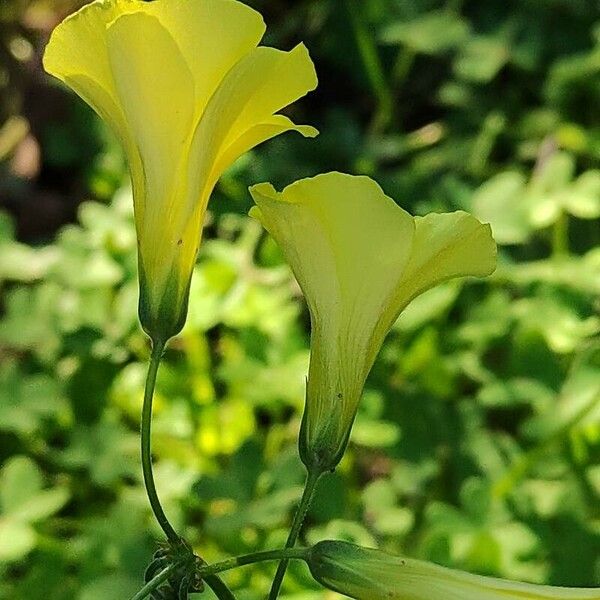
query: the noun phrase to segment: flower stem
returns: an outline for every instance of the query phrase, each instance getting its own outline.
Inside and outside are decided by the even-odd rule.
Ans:
[[[165,346],[164,342],[154,341],[146,381],[142,414],[141,435],[141,450],[144,481],[148,497],[155,516],[168,539],[173,544],[180,544],[180,538],[170,523],[164,512],[157,493],[153,475],[151,451],[151,426],[153,398],[158,370]],[[208,574],[205,581],[213,591],[219,600],[236,600],[226,585],[218,576]],[[170,566],[154,578],[150,583],[155,582],[157,588],[164,579],[156,580],[168,571],[166,578],[170,572]],[[151,592],[154,588],[147,585],[138,593],[141,594],[146,588]],[[134,600],[146,597],[146,595],[136,596]]]
[[[377,103],[377,108],[370,127],[371,133],[378,134],[383,132],[394,121],[394,101],[392,93],[388,86],[384,70],[372,32],[365,24],[365,19],[361,12],[362,3],[355,0],[345,0],[345,4],[350,20],[353,31],[358,52]]]
[[[276,560],[283,560],[287,561],[294,559],[306,560],[308,556],[309,548],[285,548],[282,549],[263,551],[235,557],[216,563],[210,565],[206,565],[198,569],[198,574],[204,579],[221,572],[248,565],[260,562]]]
[[[217,598],[219,600],[236,600],[234,595],[221,578],[218,575],[214,574],[212,575],[206,575],[204,579],[205,583],[209,586]]]
[[[163,351],[165,346],[164,342],[154,342],[148,370],[145,388],[141,427],[141,452],[144,481],[148,497],[155,516],[168,539],[172,543],[178,543],[180,538],[165,515],[156,491],[152,467],[151,446],[151,431],[152,405],[157,374]]]
[[[227,600],[236,598],[216,574],[239,567],[265,561],[285,559],[287,561],[291,559],[307,560],[310,548],[288,548],[252,553],[232,558],[209,565],[205,565],[199,568],[197,573],[211,588],[218,598]],[[141,589],[131,600],[143,600],[169,578],[171,574],[181,566],[181,562],[175,562],[160,572]]]
[[[173,563],[159,573],[153,578],[130,599],[133,600],[141,600],[145,598],[158,588],[162,583],[166,581],[169,577],[180,565],[177,563]]]
[[[308,472],[304,490],[299,504],[295,514],[285,547],[285,549],[292,549],[296,542],[307,513],[315,491],[316,485],[322,474],[321,470],[311,469]],[[276,600],[278,596],[287,568],[289,562],[289,558],[283,558],[279,564],[272,585],[268,598],[268,600]]]

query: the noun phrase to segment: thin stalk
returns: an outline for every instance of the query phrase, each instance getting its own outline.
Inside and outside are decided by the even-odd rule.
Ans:
[[[197,570],[198,575],[209,585],[218,598],[236,599],[226,585],[216,574],[239,567],[266,561],[279,560],[283,559],[288,560],[292,559],[307,560],[310,548],[288,548],[258,552],[231,558],[209,565],[204,565]],[[159,573],[140,590],[131,600],[143,600],[169,578],[172,573],[181,566],[181,562],[172,564]]]
[[[165,342],[154,342],[147,375],[142,413],[141,436],[141,450],[144,481],[148,497],[155,516],[168,539],[173,544],[179,543],[180,538],[170,523],[164,512],[157,493],[153,475],[151,449],[151,430],[152,406],[155,387],[158,370],[165,346]],[[234,596],[225,583],[217,576],[208,575],[206,581],[219,600],[235,600]],[[161,581],[156,584],[160,585]]]
[[[306,560],[308,556],[309,548],[286,548],[282,549],[272,550],[257,552],[235,557],[209,565],[198,568],[198,575],[204,579],[210,576],[239,567],[266,561],[280,560],[284,560],[288,561],[292,559]]]
[[[315,491],[316,485],[323,472],[314,469],[308,471],[306,482],[302,496],[294,517],[285,547],[285,549],[291,549],[295,545],[303,524]],[[287,568],[289,562],[289,558],[285,558],[279,563],[268,598],[268,600],[276,600],[278,596]]]
[[[158,588],[161,584],[165,582],[176,569],[179,568],[180,564],[174,563],[160,572],[132,597],[131,600],[142,600],[145,598]]]
[[[144,481],[148,497],[155,516],[168,539],[172,543],[178,543],[180,538],[168,520],[161,505],[156,489],[153,475],[151,449],[151,431],[152,405],[157,374],[165,344],[161,342],[154,342],[146,380],[141,427],[141,452]]]
[[[205,576],[204,581],[211,589],[217,598],[219,600],[236,600],[234,595],[224,582],[219,576],[215,574],[216,575],[209,575]]]
[[[349,15],[358,51],[371,87],[377,101],[377,108],[370,127],[371,133],[378,134],[384,131],[394,121],[394,99],[387,82],[384,70],[373,35],[366,25],[361,12],[362,0],[344,0]]]

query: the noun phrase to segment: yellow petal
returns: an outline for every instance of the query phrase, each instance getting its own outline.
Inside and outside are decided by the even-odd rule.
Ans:
[[[182,283],[190,276],[196,250],[194,243],[180,243],[180,231],[174,225],[181,222],[183,209],[179,187],[179,180],[186,164],[191,135],[195,101],[192,75],[172,36],[155,17],[139,12],[118,17],[107,29],[108,54],[118,99],[140,153],[144,168],[145,194],[134,196],[140,247],[140,261],[146,277],[158,290],[163,288],[174,264],[178,264],[185,271]]]
[[[240,149],[247,151],[256,144],[291,128],[291,122],[273,121],[273,113],[293,102],[316,87],[317,81],[314,66],[306,49],[302,44],[288,53],[271,48],[261,47],[255,49],[239,61],[229,72],[209,102],[194,134],[190,159],[195,168],[190,172],[188,190],[202,190],[200,204],[206,203],[213,186],[224,170],[237,156]],[[315,133],[315,129],[297,128],[299,132],[311,136]],[[190,204],[197,204],[198,197],[189,197]],[[277,131],[277,124],[282,127]]]
[[[496,266],[496,245],[492,236],[490,225],[481,223],[467,212],[458,211],[453,213],[439,214],[432,213],[424,217],[416,217],[416,232],[412,254],[403,282],[402,291],[408,298],[407,302],[413,297],[442,282],[455,277],[468,276],[484,277],[492,273]]]
[[[391,298],[410,256],[414,229],[414,219],[387,197],[376,183],[368,178],[332,173],[294,183],[278,195],[269,184],[256,186],[250,189],[258,208],[251,213],[258,218],[279,244],[303,291],[310,309],[312,320],[311,354],[304,428],[308,437],[307,445],[319,453],[337,455],[345,443],[367,373],[371,366],[367,361],[372,333]]]
[[[389,306],[374,335],[374,339],[382,338],[393,324],[403,309],[416,297],[436,285],[453,278],[465,276],[484,277],[489,275],[496,269],[496,245],[489,225],[481,223],[471,215],[462,211],[440,214],[432,213],[424,217],[415,217],[415,235],[409,263],[396,289],[393,301]]]
[[[312,138],[317,136],[318,132],[314,127],[303,125],[296,125],[288,118],[282,115],[273,115],[272,117],[252,127],[235,140],[231,145],[221,152],[213,168],[211,180],[216,181],[223,172],[238,158],[248,151],[263,142],[289,131],[296,131],[305,137]]]
[[[600,589],[555,587],[529,584],[473,575],[468,573],[446,568],[427,562],[396,557],[374,549],[364,548],[349,543],[337,541],[325,541],[319,543],[311,549],[307,559],[312,575],[324,586],[358,600],[600,600]]]
[[[257,46],[265,31],[265,25],[261,15],[243,3],[230,0],[158,0],[151,2],[141,3],[144,11],[158,18],[160,22],[170,33],[175,40],[194,77],[197,115],[201,113],[215,90],[228,72],[241,58]]]
[[[289,52],[285,52],[271,48],[263,47],[258,48],[239,64],[239,69],[231,78],[236,81],[235,85],[238,105],[235,110],[237,117],[230,126],[226,142],[230,142],[255,125],[260,123],[275,113],[316,88],[318,82],[315,70],[307,49],[302,43]]]
[[[170,185],[188,145],[194,110],[194,89],[192,75],[175,42],[169,33],[156,18],[139,12],[121,16],[110,25],[107,31],[107,48],[118,101],[137,144],[143,161],[147,186],[159,199],[169,198],[171,192]],[[144,199],[145,208],[151,212],[153,207],[151,199]]]
[[[67,18],[54,29],[44,53],[43,61],[45,70],[67,84],[109,124],[124,146],[132,167],[140,170],[139,156],[130,136],[129,130],[114,87],[114,82],[107,50],[106,31],[108,24],[131,7],[133,3],[107,2],[98,0],[87,5]]]
[[[119,3],[96,1],[91,3],[68,17],[54,29],[44,53],[44,67],[47,72],[64,81],[66,77],[74,75],[84,75],[92,80],[114,98],[113,82],[106,47],[106,26],[121,13]]]

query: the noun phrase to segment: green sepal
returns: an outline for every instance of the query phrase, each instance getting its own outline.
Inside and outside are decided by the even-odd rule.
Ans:
[[[157,295],[149,284],[140,261],[139,270],[139,294],[138,315],[142,327],[154,343],[165,343],[180,332],[185,324],[187,317],[191,278],[188,279],[185,287],[181,288],[179,279],[172,273],[165,286],[162,295]]]

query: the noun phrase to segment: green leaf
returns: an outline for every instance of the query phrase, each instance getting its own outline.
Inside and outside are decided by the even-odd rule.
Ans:
[[[0,507],[3,514],[12,514],[19,509],[33,497],[37,495],[42,489],[43,483],[42,475],[36,463],[27,457],[23,456],[15,456],[6,463],[0,473]]]
[[[506,42],[494,37],[471,37],[464,46],[454,62],[454,70],[458,77],[480,84],[487,83],[494,79],[501,69],[506,65],[510,58],[510,49]]]
[[[600,170],[591,170],[582,174],[574,183],[569,192],[565,193],[564,204],[566,210],[575,217],[583,219],[596,219],[600,217]]]
[[[434,11],[407,22],[397,22],[385,27],[381,35],[381,41],[388,44],[401,44],[416,52],[433,55],[440,54],[461,45],[469,36],[469,24],[461,17],[449,11]]]
[[[478,219],[491,225],[494,237],[499,244],[521,244],[527,241],[532,231],[529,221],[529,211],[523,196],[525,191],[526,179],[521,173],[514,171],[508,171],[494,177],[480,187],[474,195],[472,201],[473,212]]]
[[[53,515],[63,508],[70,498],[70,494],[69,489],[58,487],[52,489],[44,490],[39,492],[34,496],[28,499],[20,506],[13,509],[10,513],[11,518],[18,521],[30,523],[41,521]]]
[[[17,561],[23,558],[36,547],[37,540],[37,536],[34,530],[28,524],[13,520],[4,519],[0,517],[0,562],[8,562]]]

